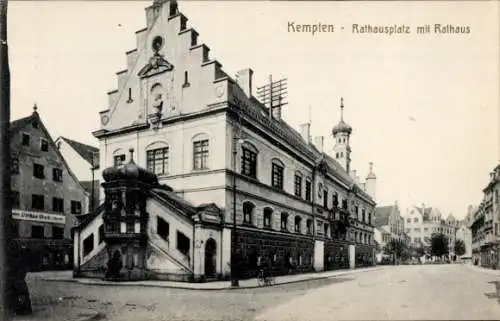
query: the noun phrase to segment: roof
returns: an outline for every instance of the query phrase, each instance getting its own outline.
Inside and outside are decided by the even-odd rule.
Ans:
[[[383,233],[388,234],[392,234],[388,232],[388,231],[381,227],[376,227],[376,228],[380,233],[385,234]]]
[[[300,152],[313,161],[324,160],[332,170],[332,174],[345,184],[348,185],[353,185],[355,182],[346,171],[343,166],[338,163],[334,158],[327,154],[318,150],[312,143],[304,140],[300,134],[285,121],[282,119],[270,119],[266,107],[253,96],[248,99],[253,104],[243,104],[239,106],[241,111],[247,116],[263,125],[276,135],[286,141]],[[366,198],[375,202],[369,195],[360,188],[357,189],[358,194],[362,195]],[[235,81],[235,85],[241,90],[238,84]]]
[[[423,208],[416,206],[415,207],[419,212],[422,216],[424,220],[429,220],[430,218],[430,214],[432,210],[432,207],[425,207],[423,212],[422,209]]]
[[[64,137],[61,136],[60,138],[67,142],[75,151],[91,165],[95,164],[95,165],[99,166],[99,149],[95,147],[85,144],[76,141],[68,138]]]
[[[34,108],[34,112],[29,116],[15,120],[10,123],[10,134],[11,136],[35,120],[39,123],[40,129],[45,135],[45,137],[48,141],[50,145],[54,147],[54,151],[58,156],[63,164],[65,169],[67,170],[69,175],[73,178],[75,182],[81,186],[85,193],[88,193],[73,172],[64,158],[60,152],[56,147],[54,141],[51,136],[48,130],[43,123],[37,111],[36,112],[37,108],[35,104]]]
[[[446,220],[449,221],[456,221],[456,218],[452,215],[454,214],[450,213],[447,218]]]
[[[29,116],[25,117],[15,120],[10,123],[10,130],[11,134],[12,134],[25,127],[26,125],[30,123],[36,118],[36,114],[34,113]]]
[[[393,211],[395,206],[394,205],[390,205],[388,206],[384,206],[376,207],[375,212],[375,226],[378,227],[386,225],[389,223],[389,217]]]

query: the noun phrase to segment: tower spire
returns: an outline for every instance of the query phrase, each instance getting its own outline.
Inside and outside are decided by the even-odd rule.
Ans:
[[[343,121],[343,111],[344,107],[343,98],[342,96],[340,101],[341,115],[341,121]]]

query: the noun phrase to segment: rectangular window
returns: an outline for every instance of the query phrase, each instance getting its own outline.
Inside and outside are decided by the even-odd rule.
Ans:
[[[307,234],[312,234],[312,232],[313,222],[310,220],[308,220],[307,223]]]
[[[19,191],[11,191],[11,202],[12,208],[14,208],[15,209],[20,207],[20,195]]]
[[[127,222],[126,225],[126,233],[134,233],[135,231],[135,226],[134,222]]]
[[[81,214],[82,212],[82,206],[80,201],[76,201],[72,200],[71,203],[71,213],[74,214]]]
[[[41,137],[40,146],[41,151],[47,152],[48,150],[48,141],[46,139],[42,138]]]
[[[193,169],[197,170],[201,170],[208,169],[209,144],[209,140],[202,140],[200,141],[195,141],[193,144]]]
[[[45,178],[44,171],[44,167],[43,165],[34,163],[33,172],[33,176],[40,179],[44,179]]]
[[[311,201],[311,197],[312,187],[311,182],[306,180],[305,187],[305,195],[306,193],[305,197],[306,201]]]
[[[281,166],[277,164],[273,163],[272,166],[272,186],[279,189],[283,189],[283,174],[284,168]]]
[[[64,229],[60,227],[52,226],[52,238],[55,239],[63,239],[64,237]]]
[[[32,209],[40,210],[44,210],[44,195],[32,195]]]
[[[33,225],[31,227],[31,238],[39,239],[43,239],[44,237],[44,228],[43,226]]]
[[[159,217],[157,217],[157,234],[162,238],[168,241],[169,235],[169,223]]]
[[[99,227],[98,231],[99,243],[100,245],[104,240],[104,224],[103,224]]]
[[[115,167],[122,165],[125,161],[125,155],[123,154],[119,155],[115,155],[113,158],[113,163]]]
[[[30,135],[28,134],[23,134],[22,137],[22,145],[27,146],[31,145],[30,144]]]
[[[295,196],[301,197],[302,195],[302,177],[299,175],[295,175],[295,183],[294,181],[295,189]]]
[[[94,234],[90,234],[87,238],[84,239],[83,244],[83,255],[85,256],[91,253],[94,248]]]
[[[62,169],[57,168],[53,168],[52,172],[53,174],[53,181],[60,182],[62,181],[63,172]]]
[[[64,212],[64,200],[60,198],[53,197],[52,200],[52,211],[62,213]]]
[[[288,215],[284,213],[282,214],[281,215],[281,230],[285,230],[284,231],[288,230]]]
[[[317,233],[319,234],[323,234],[323,222],[318,221],[317,224]]]
[[[190,246],[190,239],[180,231],[177,231],[177,249],[182,253],[187,256],[189,256]]]
[[[119,231],[119,224],[115,222],[110,222],[105,225],[105,227],[107,232],[112,233],[118,233]]]
[[[328,192],[329,191],[325,190],[323,192],[323,206],[326,210],[328,207]]]
[[[256,178],[257,164],[257,154],[254,152],[246,148],[242,148],[241,173],[244,175],[254,178]]]
[[[13,175],[19,174],[19,158],[14,156],[12,156],[11,161],[11,174],[15,174]]]
[[[161,148],[147,151],[147,169],[152,172],[158,175],[168,174],[169,154],[169,147],[165,147]]]
[[[495,233],[495,235],[498,235],[498,223],[495,223],[495,229],[494,227]]]

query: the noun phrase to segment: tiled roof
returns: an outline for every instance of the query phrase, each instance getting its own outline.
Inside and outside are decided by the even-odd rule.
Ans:
[[[35,119],[35,114],[32,114],[32,115],[15,120],[10,123],[10,130],[11,134],[13,134],[28,124],[33,120]]]
[[[351,185],[355,183],[353,179],[348,174],[344,168],[334,159],[329,155],[320,151],[311,143],[304,140],[300,134],[282,119],[272,119],[268,114],[267,108],[259,101],[254,97],[249,98],[251,104],[240,106],[241,110],[243,113],[272,131],[276,135],[288,143],[312,161],[316,162],[323,159],[332,170],[332,174],[347,185]],[[359,187],[358,189],[358,193],[371,200],[373,199]]]
[[[392,212],[395,206],[391,205],[390,206],[386,206],[376,207],[375,212],[375,226],[379,227],[382,226],[387,225],[389,221],[389,217]]]
[[[177,195],[175,192],[161,188],[155,188],[151,191],[153,191],[153,196],[156,196],[159,201],[167,204],[176,208],[181,212],[189,216],[190,219],[192,215],[196,214],[197,211],[195,206],[186,200]]]
[[[60,138],[67,142],[82,158],[84,158],[90,165],[94,164],[98,166],[99,164],[99,149],[95,147],[75,141],[65,137]]]
[[[423,208],[416,206],[415,207],[419,212],[422,216],[425,221],[428,221],[430,218],[430,214],[432,210],[432,207],[426,207],[423,212],[422,209]]]

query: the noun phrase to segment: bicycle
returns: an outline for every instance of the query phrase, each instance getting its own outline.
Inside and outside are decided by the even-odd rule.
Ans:
[[[270,286],[274,284],[275,282],[274,277],[269,273],[265,273],[264,269],[260,269],[258,274],[257,277],[258,285],[261,286]]]

